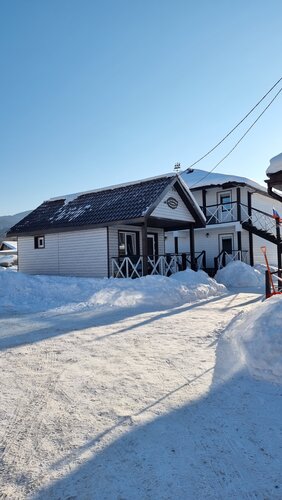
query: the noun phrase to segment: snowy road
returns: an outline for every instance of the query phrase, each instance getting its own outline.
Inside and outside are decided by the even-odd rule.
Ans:
[[[221,384],[217,376],[217,351],[221,333],[238,314],[257,305],[262,297],[254,293],[234,293],[227,296],[214,298],[168,310],[149,312],[137,310],[134,316],[129,310],[87,311],[64,315],[51,312],[0,317],[1,375],[0,435],[1,499],[127,499],[269,499],[282,498],[281,471],[282,456],[281,433],[282,396],[280,386],[257,381],[239,373],[231,380]]]

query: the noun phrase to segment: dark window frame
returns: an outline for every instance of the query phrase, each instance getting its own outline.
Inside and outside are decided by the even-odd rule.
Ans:
[[[220,253],[223,249],[222,248],[222,239],[231,239],[232,243],[232,250],[231,255],[234,251],[234,233],[222,233],[218,234],[218,248]],[[227,253],[229,253],[228,251]]]
[[[139,231],[129,230],[124,230],[120,229],[122,230],[118,230],[118,256],[121,257],[125,257],[128,255],[121,255],[119,247],[120,237],[120,233],[135,234],[136,238],[136,254],[133,255],[140,255],[140,233]]]
[[[43,235],[39,235],[34,237],[34,249],[44,249],[45,247],[45,236]],[[42,244],[40,243],[42,240]]]
[[[217,192],[217,197],[218,205],[221,205],[222,209],[222,212],[227,212],[231,210],[232,204],[232,190],[225,190]],[[222,197],[223,198],[228,196],[230,198],[229,201],[226,202],[222,201]]]

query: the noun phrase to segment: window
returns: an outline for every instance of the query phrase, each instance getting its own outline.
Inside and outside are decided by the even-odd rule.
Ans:
[[[34,248],[36,249],[40,249],[45,248],[45,236],[35,236],[34,239]]]
[[[231,209],[231,192],[224,192],[219,194],[219,203],[222,207],[222,212],[230,211]]]
[[[132,232],[129,232],[119,231],[119,236],[118,240],[119,246],[119,256],[136,255],[137,251],[136,238],[136,233]]]

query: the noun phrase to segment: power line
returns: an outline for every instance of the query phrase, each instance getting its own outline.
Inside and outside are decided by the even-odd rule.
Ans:
[[[191,185],[189,185],[190,188],[194,186],[203,180],[207,177],[225,160],[235,149],[249,132],[251,130],[261,117],[271,105],[278,96],[282,91],[282,86],[273,98],[263,110],[261,113],[246,131],[235,144],[232,148],[215,166],[202,178],[198,180],[198,181]]]
[[[247,118],[271,92],[282,80],[282,77],[277,80],[277,81],[267,92],[243,118],[220,140],[217,144],[201,157],[189,166],[188,168],[191,168],[197,164],[211,153],[220,145],[238,128]]]

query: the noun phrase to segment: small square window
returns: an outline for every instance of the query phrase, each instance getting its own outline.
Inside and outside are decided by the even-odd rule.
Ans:
[[[34,248],[36,249],[40,249],[45,248],[45,236],[37,236],[35,237],[34,238]]]

